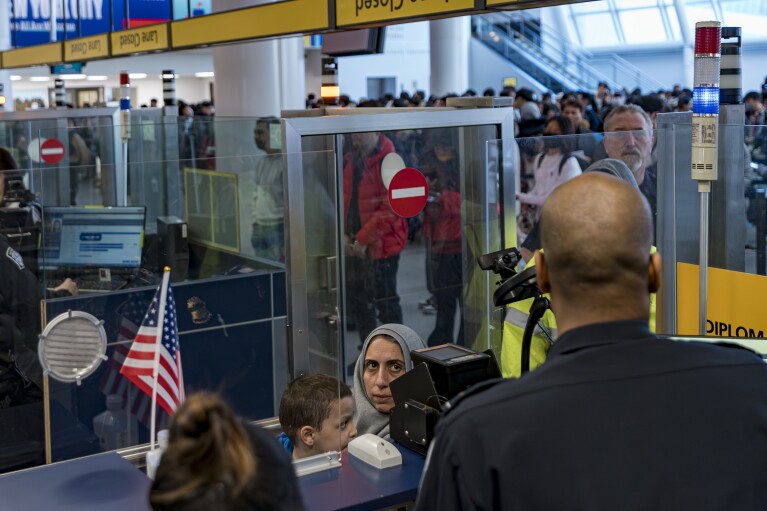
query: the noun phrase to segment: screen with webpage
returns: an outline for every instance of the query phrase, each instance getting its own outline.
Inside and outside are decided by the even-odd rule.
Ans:
[[[114,207],[92,208],[62,207],[48,207],[44,209],[43,264],[47,269],[68,268],[140,268],[141,261],[145,208],[141,207]]]

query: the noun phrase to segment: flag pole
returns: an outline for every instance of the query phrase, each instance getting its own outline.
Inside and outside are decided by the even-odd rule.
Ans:
[[[157,329],[155,341],[154,366],[153,371],[153,384],[151,410],[150,445],[151,450],[155,448],[156,432],[156,418],[157,392],[159,368],[160,356],[160,349],[163,333],[163,328],[165,313],[165,304],[167,297],[168,287],[170,275],[170,268],[165,266],[161,287]]]

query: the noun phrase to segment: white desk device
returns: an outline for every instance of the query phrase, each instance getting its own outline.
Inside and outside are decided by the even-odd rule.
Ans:
[[[370,433],[359,436],[352,440],[348,445],[348,450],[349,454],[379,469],[387,468],[397,466],[402,464],[402,456],[398,449],[389,441]]]

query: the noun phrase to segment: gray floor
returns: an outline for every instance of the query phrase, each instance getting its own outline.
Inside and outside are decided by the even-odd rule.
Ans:
[[[425,264],[426,250],[421,238],[417,237],[415,241],[408,244],[401,254],[397,279],[397,287],[403,313],[403,323],[418,333],[425,341],[434,329],[436,314],[427,314],[418,308],[418,302],[425,300],[430,296],[426,285]],[[346,360],[351,362],[347,366],[347,376],[351,376],[353,371],[353,361],[358,358],[362,341],[356,331],[347,332],[345,343],[345,350]],[[457,334],[459,317],[457,313],[455,331]]]

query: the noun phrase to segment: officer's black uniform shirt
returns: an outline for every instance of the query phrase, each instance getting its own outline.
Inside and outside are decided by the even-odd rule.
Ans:
[[[418,498],[417,510],[675,510],[767,510],[767,365],[760,357],[742,348],[673,341],[653,336],[645,322],[631,321],[591,325],[566,332],[549,351],[546,364],[518,380],[506,380],[459,403],[439,424]]]
[[[39,303],[40,299],[39,284],[33,273],[27,269],[23,259],[8,243],[6,238],[0,234],[0,372],[9,366],[8,354],[13,352],[20,368],[37,383],[41,373],[36,355],[37,337],[39,333]]]

